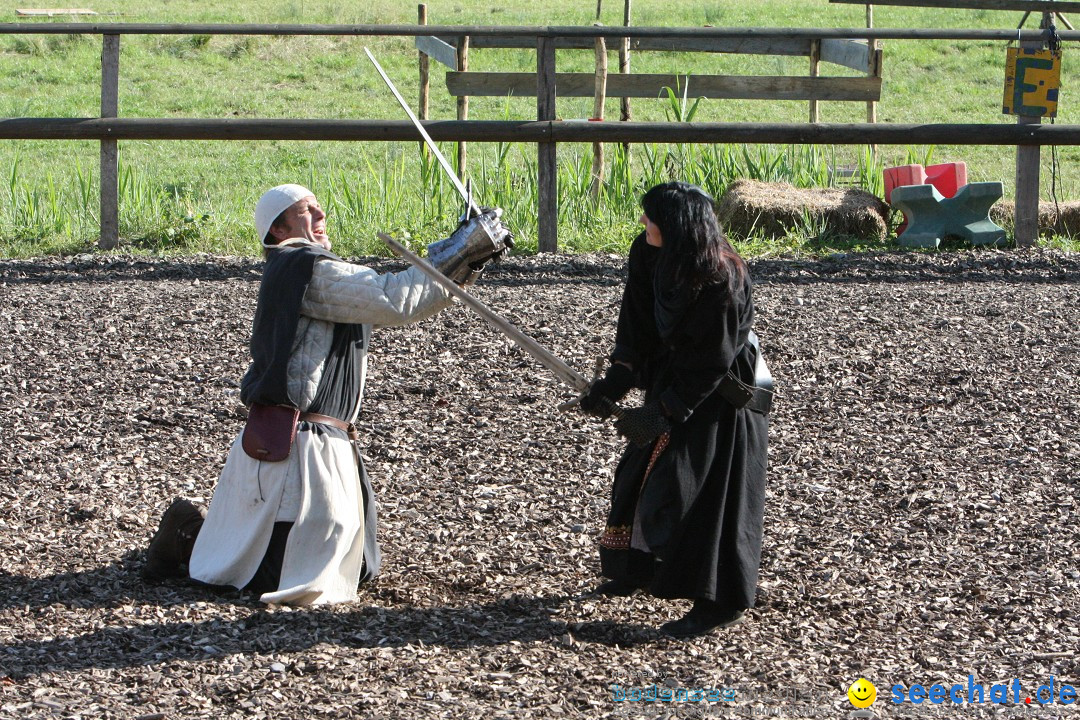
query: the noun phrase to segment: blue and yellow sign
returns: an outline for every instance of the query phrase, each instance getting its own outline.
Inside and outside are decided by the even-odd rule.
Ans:
[[[1003,101],[1003,113],[1008,114],[1043,117],[1055,117],[1060,86],[1061,53],[1045,49],[1040,50],[1009,47],[1007,53],[1006,74]]]

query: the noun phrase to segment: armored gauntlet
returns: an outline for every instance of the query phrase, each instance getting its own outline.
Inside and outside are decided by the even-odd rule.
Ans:
[[[501,209],[486,209],[479,215],[461,224],[450,237],[427,246],[428,261],[449,278],[462,285],[470,284],[477,278],[488,261],[499,256],[514,245],[510,232],[501,221]]]

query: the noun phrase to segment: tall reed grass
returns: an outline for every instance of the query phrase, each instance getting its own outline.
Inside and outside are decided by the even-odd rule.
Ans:
[[[598,198],[590,197],[591,145],[561,146],[558,166],[560,250],[624,252],[635,232],[641,194],[654,184],[675,178],[700,185],[720,198],[729,184],[740,178],[786,182],[805,187],[847,183],[881,194],[881,166],[868,149],[842,174],[832,153],[818,146],[673,145],[647,144],[627,148],[617,144],[607,147],[608,162]],[[416,143],[407,146],[382,144],[352,170],[327,164],[298,179],[319,195],[327,209],[337,249],[344,254],[365,255],[386,253],[374,231],[389,231],[418,246],[444,235],[461,212],[463,202],[431,154]],[[120,232],[123,246],[161,253],[207,252],[244,254],[256,252],[248,207],[240,207],[212,187],[162,183],[161,178],[127,163],[121,150],[119,173]],[[6,256],[90,250],[98,235],[99,184],[95,173],[78,165],[66,184],[50,175],[31,178],[22,158],[16,157],[9,168],[0,211],[0,249]],[[518,252],[536,251],[537,160],[533,145],[498,143],[473,150],[469,175],[477,199],[484,205],[501,207],[518,240]],[[673,95],[673,112],[681,119],[692,118],[693,108]],[[452,143],[442,149],[447,157],[456,157]],[[823,228],[807,227],[808,232],[819,233]]]

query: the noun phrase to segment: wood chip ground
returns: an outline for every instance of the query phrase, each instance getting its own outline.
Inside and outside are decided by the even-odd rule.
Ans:
[[[1080,686],[1080,584],[1078,526],[1080,447],[1080,257],[1049,250],[842,255],[822,260],[756,260],[757,326],[780,391],[771,423],[769,490],[758,605],[747,624],[684,643],[665,638],[655,629],[690,605],[648,598],[600,599],[586,595],[599,581],[596,549],[620,442],[611,426],[555,409],[569,394],[544,370],[460,305],[421,325],[375,331],[364,417],[364,454],[379,496],[385,572],[350,605],[299,609],[261,606],[249,598],[213,595],[181,583],[147,586],[137,578],[143,551],[165,505],[176,495],[208,500],[230,443],[244,421],[238,394],[261,265],[253,260],[205,257],[165,260],[87,256],[0,263],[0,404],[4,414],[0,480],[0,718],[339,718],[846,717],[846,688],[862,675],[878,687],[878,717],[1066,717],[1065,706],[891,704],[892,685],[998,683],[1019,679],[1026,697],[1050,679]],[[583,372],[612,347],[624,259],[597,255],[512,258],[487,273],[475,294]],[[646,690],[654,684],[663,689],[738,689],[733,702],[617,702],[616,688]],[[373,259],[381,271],[402,265]]]

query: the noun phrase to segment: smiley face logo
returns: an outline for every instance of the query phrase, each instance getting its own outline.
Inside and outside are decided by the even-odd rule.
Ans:
[[[868,707],[874,703],[876,699],[876,690],[875,686],[864,678],[860,678],[849,687],[847,693],[848,697],[853,706],[860,709]]]

